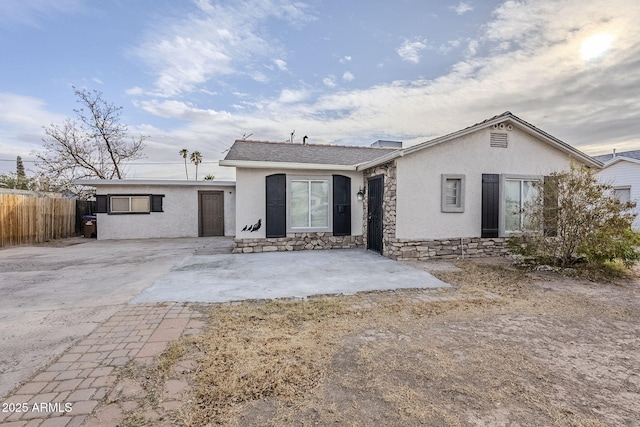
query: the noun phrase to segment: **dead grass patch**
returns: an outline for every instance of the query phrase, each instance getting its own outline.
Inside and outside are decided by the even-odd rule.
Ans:
[[[200,307],[207,315],[209,327],[205,334],[181,340],[158,359],[153,375],[158,388],[171,373],[178,359],[196,360],[189,377],[193,384],[188,401],[178,412],[179,422],[187,426],[229,425],[246,426],[319,425],[422,425],[447,426],[494,425],[606,426],[623,425],[640,416],[636,402],[640,401],[640,384],[637,367],[640,362],[640,318],[629,299],[636,291],[632,285],[598,289],[580,293],[574,289],[588,289],[570,279],[541,278],[520,270],[466,261],[457,263],[459,270],[433,272],[442,280],[454,285],[449,289],[376,292],[347,296],[319,297],[306,300],[258,301]],[[140,420],[131,415],[131,425]]]
[[[338,338],[352,327],[342,321],[349,311],[341,299],[319,298],[306,301],[276,301],[247,303],[240,305],[216,305],[209,310],[210,329],[205,335],[191,339],[190,344],[198,351],[200,368],[195,377],[194,401],[192,407],[183,413],[191,415],[182,420],[189,426],[225,423],[234,408],[245,403],[268,398],[274,398],[283,405],[291,405],[319,384],[333,346]]]

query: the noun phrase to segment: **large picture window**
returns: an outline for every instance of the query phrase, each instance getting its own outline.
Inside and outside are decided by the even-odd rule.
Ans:
[[[538,192],[535,185],[537,181],[533,179],[508,179],[504,180],[504,195],[505,199],[504,222],[505,232],[512,232],[532,228],[530,211],[538,196]]]
[[[325,179],[290,179],[290,229],[325,229],[329,227],[329,193],[330,189],[329,180]]]

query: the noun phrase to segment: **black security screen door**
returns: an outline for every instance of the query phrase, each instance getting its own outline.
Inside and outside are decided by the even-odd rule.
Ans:
[[[368,208],[367,231],[367,249],[382,253],[383,245],[383,212],[382,208],[383,194],[383,176],[381,175],[368,179]]]

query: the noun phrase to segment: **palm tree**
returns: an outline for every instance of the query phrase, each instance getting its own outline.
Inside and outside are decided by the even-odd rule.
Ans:
[[[197,180],[198,165],[202,162],[202,155],[199,151],[195,151],[191,153],[190,159],[192,163],[194,163],[196,170],[195,177],[196,182]]]
[[[183,149],[179,151],[179,154],[183,157],[185,165],[185,169],[186,179],[188,180],[187,160],[187,158],[189,153],[188,150],[183,148]]]

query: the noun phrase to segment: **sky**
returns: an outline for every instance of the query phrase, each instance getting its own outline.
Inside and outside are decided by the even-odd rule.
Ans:
[[[218,179],[234,179],[234,170],[216,165],[236,139],[244,138],[273,141],[300,141],[306,135],[311,144],[369,145],[379,139],[402,141],[408,146],[456,131],[507,111],[591,155],[640,148],[640,3],[636,0],[429,0],[23,0],[1,0],[0,9],[0,173],[15,172],[16,156],[22,156],[28,175],[37,173],[33,153],[42,149],[43,128],[76,117],[73,110],[79,107],[72,87],[102,92],[104,100],[122,107],[121,122],[127,125],[131,136],[148,135],[143,158],[125,166],[128,179],[184,179],[186,170],[179,149],[202,152],[199,178],[211,173]]]

